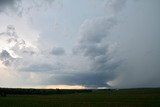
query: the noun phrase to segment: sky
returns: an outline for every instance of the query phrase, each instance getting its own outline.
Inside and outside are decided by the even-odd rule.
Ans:
[[[0,0],[0,87],[41,88],[64,88],[69,89],[74,88],[78,89],[93,88],[130,88],[153,87],[160,87],[160,11],[160,0]]]

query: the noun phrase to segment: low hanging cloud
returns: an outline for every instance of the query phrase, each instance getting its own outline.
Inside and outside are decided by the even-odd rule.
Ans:
[[[115,79],[116,75],[116,72],[114,71],[121,63],[121,62],[119,63],[108,64],[101,66],[103,65],[98,65],[102,68],[98,68],[91,66],[92,67],[92,71],[91,69],[88,71],[81,71],[77,72],[75,70],[75,72],[73,71],[69,73],[65,72],[55,74],[48,79],[44,84],[58,84],[75,85],[81,85],[86,87],[87,88],[91,88],[106,87],[110,87],[110,85],[106,83],[109,81]]]
[[[82,73],[72,73],[68,74],[70,73],[66,74],[56,74],[49,79],[46,83],[48,83],[49,80],[49,84],[60,84],[75,85],[80,85],[84,86],[88,88],[106,87],[110,87],[108,86],[110,85],[106,84],[106,80],[109,80],[113,78],[112,76],[114,76],[109,74],[111,73],[103,72],[90,72],[86,71],[86,74],[83,70]]]

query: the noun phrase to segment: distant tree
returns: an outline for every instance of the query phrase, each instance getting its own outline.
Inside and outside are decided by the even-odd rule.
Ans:
[[[5,92],[1,92],[0,94],[2,97],[6,97],[6,93]]]
[[[56,88],[56,93],[58,94],[62,94],[62,91],[58,88]]]

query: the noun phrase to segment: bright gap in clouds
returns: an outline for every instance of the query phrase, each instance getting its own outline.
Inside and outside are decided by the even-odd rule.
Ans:
[[[104,0],[82,0],[78,1],[72,0],[1,0],[0,3],[0,87],[51,88],[62,88],[66,89],[73,88],[77,89],[92,88],[107,88],[114,87],[112,88],[145,87],[160,87],[160,65],[160,58],[159,54],[160,50],[159,46],[160,34],[160,15],[159,11],[160,7],[160,1],[158,0],[151,1],[151,0]]]
[[[56,88],[61,89],[85,89],[85,87],[84,86],[76,85],[70,85],[72,86],[68,85],[41,85],[39,86],[24,86],[21,88],[30,88],[30,87],[38,89],[43,89],[41,88],[46,89],[58,89]]]

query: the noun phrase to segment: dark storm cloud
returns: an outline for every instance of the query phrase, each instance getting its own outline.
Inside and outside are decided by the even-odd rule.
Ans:
[[[4,12],[6,9],[15,10],[18,8],[18,3],[22,0],[0,0],[0,12]]]
[[[14,4],[15,0],[0,0],[0,5],[9,5]]]
[[[65,54],[65,52],[64,48],[60,47],[56,47],[52,49],[51,54],[56,55],[61,55]]]
[[[112,80],[116,78],[116,74],[115,69],[121,65],[122,61],[116,60],[113,53],[110,53],[109,47],[111,46],[106,43],[107,39],[108,34],[109,36],[110,31],[117,23],[117,21],[115,17],[108,18],[104,17],[100,18],[94,18],[90,20],[87,20],[81,25],[80,32],[81,37],[77,47],[75,49],[74,47],[73,53],[80,54],[89,59],[91,63],[90,68],[91,69],[85,72],[83,70],[82,73],[77,73],[71,75],[67,75],[63,77],[61,77],[60,80],[65,81],[65,83],[70,84],[68,83],[72,84],[72,82],[79,85],[83,85],[87,87],[93,86],[96,87],[106,87],[108,86],[107,82]],[[121,11],[124,6],[126,2],[126,0],[109,0],[107,3],[106,7],[114,12],[114,14]],[[54,77],[57,78],[59,81],[59,79],[60,78]]]
[[[0,6],[10,6],[14,5],[17,0],[0,0]]]
[[[52,83],[50,84],[60,84],[75,85],[82,85],[86,87],[102,87],[106,86],[104,87],[109,86],[106,83],[106,78],[111,79],[112,77],[112,75],[108,75],[107,72],[98,72],[100,73],[94,72],[89,72],[87,73],[79,73],[73,74],[75,73],[69,74],[62,74],[56,75],[51,77],[49,81]]]
[[[120,63],[115,64],[114,62],[114,64],[110,64],[104,65],[99,68],[97,67],[93,67],[93,69],[89,71],[82,71],[75,73],[74,72],[70,73],[56,74],[50,78],[49,79],[46,83],[51,84],[59,84],[76,85],[82,85],[86,87],[87,88],[91,88],[106,87],[110,87],[107,83],[107,81],[113,80],[114,79],[116,75],[114,71],[119,65]]]
[[[11,64],[14,59],[7,50],[2,50],[2,52],[0,52],[0,59],[5,66],[7,66],[11,65]]]

